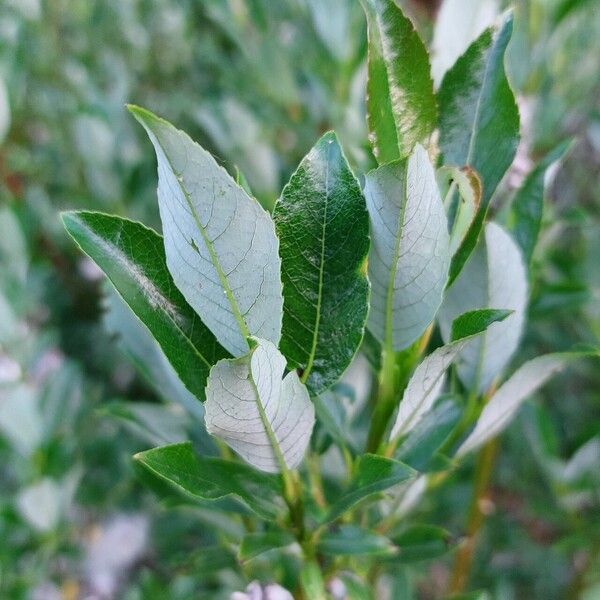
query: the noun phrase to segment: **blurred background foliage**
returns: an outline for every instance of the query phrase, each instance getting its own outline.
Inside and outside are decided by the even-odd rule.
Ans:
[[[135,472],[130,455],[151,445],[191,438],[210,446],[199,425],[201,409],[180,383],[146,332],[103,283],[98,272],[65,237],[57,211],[75,207],[115,212],[158,227],[154,154],[123,106],[127,101],[146,106],[189,132],[232,172],[244,175],[255,195],[269,208],[295,166],[323,131],[336,129],[351,163],[361,172],[372,166],[364,116],[366,28],[359,2],[348,0],[5,0],[0,5],[0,540],[0,597],[13,599],[138,598],[225,598],[248,582],[229,568],[234,557],[210,552],[214,540],[202,523],[223,519],[222,527],[236,526],[226,518],[143,486]],[[563,140],[575,139],[565,160],[547,181],[545,224],[533,261],[529,323],[517,363],[535,354],[600,342],[600,8],[594,0],[519,0],[515,3],[516,29],[509,51],[509,73],[521,107],[523,143],[495,207],[500,219],[508,219],[510,199],[534,164]],[[553,382],[527,406],[502,440],[470,585],[497,598],[600,598],[600,372],[592,362]],[[443,524],[459,537],[464,530],[473,470],[468,464],[418,506],[414,516]],[[407,568],[402,587],[405,598],[443,598],[451,561],[447,559]],[[404,2],[424,38],[431,41],[437,2]],[[246,578],[261,577],[260,562]]]

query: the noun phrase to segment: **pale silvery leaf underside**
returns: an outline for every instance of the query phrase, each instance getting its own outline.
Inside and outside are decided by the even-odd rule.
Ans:
[[[144,109],[132,107],[131,111],[145,128],[157,153],[159,180],[158,193],[167,265],[175,283],[187,301],[226,349],[236,357],[248,352],[247,337],[257,336],[278,344],[281,336],[282,308],[279,249],[273,223],[267,212],[239,186],[215,161],[211,155],[181,131]]]
[[[405,161],[398,161],[375,169],[366,175],[365,192],[371,227],[371,250],[369,256],[369,276],[372,288],[369,329],[382,344],[394,350],[402,350],[417,340],[433,319],[441,303],[449,265],[449,239],[446,216],[436,181],[434,170],[424,148],[417,145],[412,155]]]
[[[483,394],[506,366],[518,346],[524,324],[527,301],[527,281],[525,269],[519,248],[508,234],[498,224],[488,223],[484,235],[459,276],[448,290],[438,316],[443,340],[449,342],[452,323],[457,316],[466,311],[486,308],[509,309],[515,312],[501,322],[491,324],[487,331],[465,349],[457,361],[457,368],[460,379],[467,388],[475,387]]]
[[[206,390],[205,421],[208,432],[220,438],[249,463],[258,469],[269,472],[279,472],[283,467],[294,469],[302,460],[314,425],[314,407],[309,398],[307,389],[300,381],[296,372],[292,371],[283,377],[286,364],[285,358],[270,341],[255,338],[256,346],[243,358],[221,360],[212,368]]]
[[[472,432],[459,448],[456,456],[461,456],[479,447],[500,433],[509,423],[523,402],[552,376],[563,368],[572,355],[559,353],[541,356],[525,363],[498,389],[485,406]]]

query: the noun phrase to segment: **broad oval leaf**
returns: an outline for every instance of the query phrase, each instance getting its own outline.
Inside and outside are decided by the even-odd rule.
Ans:
[[[490,223],[485,227],[485,234],[465,266],[459,277],[448,290],[438,316],[442,336],[445,342],[450,342],[452,335],[452,323],[456,317],[465,311],[485,308],[513,310],[512,314],[502,321],[489,326],[488,330],[466,347],[457,361],[458,373],[464,385],[481,393],[485,392],[505,367],[518,346],[524,324],[527,301],[527,277],[521,254],[513,239],[498,224]]]
[[[326,522],[333,521],[364,499],[381,492],[400,483],[415,477],[416,473],[413,469],[398,461],[385,457],[367,453],[361,456],[357,465],[355,473],[347,488],[332,506],[326,518]]]
[[[208,432],[222,439],[248,462],[259,469],[269,472],[295,468],[302,461],[314,424],[314,407],[310,401],[308,392],[294,370],[283,378],[286,362],[284,357],[270,341],[255,339],[256,346],[243,358],[218,361],[211,371],[206,389],[205,422]]]
[[[146,469],[187,495],[205,500],[216,500],[232,495],[238,498],[260,517],[271,520],[284,511],[284,505],[279,495],[281,488],[281,478],[259,472],[246,465],[217,458],[208,458],[195,454],[191,443],[187,442],[152,449],[135,455],[134,459]]]
[[[372,288],[369,328],[374,335],[385,347],[395,350],[402,350],[414,342],[432,321],[441,303],[449,266],[449,240],[446,217],[432,166],[426,152],[421,146],[417,146],[408,160],[396,162],[373,170],[366,175],[365,191],[371,226],[371,248],[369,256],[369,276]]]
[[[459,457],[478,448],[501,432],[510,422],[523,402],[552,376],[564,368],[567,362],[579,355],[572,353],[556,353],[535,358],[525,363],[498,389],[485,406],[478,420],[474,429],[457,451],[456,456]]]
[[[430,354],[418,365],[406,386],[390,436],[392,440],[411,431],[431,408],[442,390],[446,370],[472,339],[477,335],[485,331],[492,323],[500,321],[509,316],[510,311],[484,309],[477,311],[472,311],[459,316],[453,323],[451,342],[435,350]]]
[[[359,186],[343,155],[335,134],[329,133],[324,135],[304,159],[284,189],[274,211],[274,218],[280,243],[284,300],[283,330],[280,348],[291,367],[302,369],[302,379],[314,396],[337,381],[357,351],[362,339],[368,310],[369,286],[364,266],[369,247],[369,227],[365,201]]]
[[[81,211],[64,213],[62,218],[66,229],[80,247],[105,273],[120,295],[157,341],[181,380],[192,393],[203,401],[205,396],[204,390],[210,369],[219,359],[227,357],[228,353],[222,348],[210,330],[206,327],[175,286],[166,265],[162,237],[142,224],[118,217],[98,213]]]
[[[367,114],[370,141],[378,164],[385,164],[409,156],[417,143],[426,143],[437,125],[437,108],[430,71],[429,57],[425,46],[411,22],[393,0],[362,0],[367,17],[369,46],[368,55]]]
[[[439,130],[443,164],[460,167],[466,165],[473,168],[480,176],[483,186],[482,201],[477,214],[453,259],[450,271],[449,285],[457,277],[477,243],[491,197],[514,158],[519,140],[519,114],[515,99],[507,78],[504,65],[505,52],[512,34],[512,17],[508,16],[498,34],[494,35],[491,29],[486,30],[457,61],[444,77],[438,94],[440,109]]]
[[[219,166],[208,152],[166,121],[139,107],[130,107],[131,112],[147,131],[156,151],[159,177],[158,196],[168,268],[179,290],[226,349],[236,357],[248,352],[248,337],[257,336],[278,344],[281,336],[282,299],[278,242],[270,215]]]

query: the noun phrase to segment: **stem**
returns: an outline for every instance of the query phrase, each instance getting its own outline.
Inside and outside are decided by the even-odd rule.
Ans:
[[[379,386],[377,399],[373,414],[367,442],[367,452],[378,452],[390,418],[395,410],[416,363],[427,347],[433,330],[433,325],[430,325],[415,343],[401,352],[394,352],[392,348],[391,343],[382,348],[382,356],[381,369],[379,375]]]
[[[396,387],[395,383],[398,373],[398,367],[394,351],[391,349],[382,349],[382,364],[379,376],[379,388],[377,402],[373,414],[367,442],[367,452],[376,452],[383,436],[389,419],[394,409],[396,396]]]
[[[318,454],[312,451],[307,458],[307,468],[311,490],[316,503],[321,508],[325,508],[327,504],[323,488],[323,484],[320,471],[320,458]]]
[[[482,509],[487,496],[487,491],[493,468],[498,448],[498,439],[493,439],[484,446],[478,456],[475,477],[475,483],[470,507],[465,540],[458,550],[455,559],[450,585],[450,591],[455,594],[460,593],[465,589],[469,576],[478,534],[485,519],[486,512]]]

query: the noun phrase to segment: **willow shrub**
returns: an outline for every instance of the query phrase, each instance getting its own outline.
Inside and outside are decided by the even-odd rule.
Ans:
[[[329,598],[342,585],[349,597],[363,598],[385,582],[394,589],[405,563],[434,558],[453,549],[451,534],[438,526],[412,523],[406,512],[468,455],[479,450],[505,428],[523,401],[576,354],[546,355],[526,362],[503,382],[505,370],[519,343],[527,304],[527,266],[541,223],[542,195],[539,185],[522,190],[512,213],[512,234],[487,218],[490,201],[514,157],[519,139],[519,113],[504,69],[504,55],[513,29],[510,15],[498,29],[486,29],[446,73],[436,93],[427,50],[408,18],[392,0],[364,1],[368,25],[367,118],[371,148],[380,166],[356,178],[333,131],[325,134],[300,163],[270,214],[257,202],[243,179],[234,180],[204,149],[165,120],[140,107],[128,107],[150,137],[158,162],[158,198],[163,236],[140,223],[96,212],[65,212],[64,225],[76,242],[103,270],[125,302],[154,337],[184,385],[204,406],[204,428],[215,440],[213,456],[184,443],[150,449],[134,457],[150,474],[220,515],[243,525],[243,533],[218,526],[215,569],[233,568],[249,579],[257,573],[311,599]],[[340,378],[360,351],[377,374],[370,398],[350,406],[346,397],[355,395]],[[446,384],[446,371],[455,373]]]

